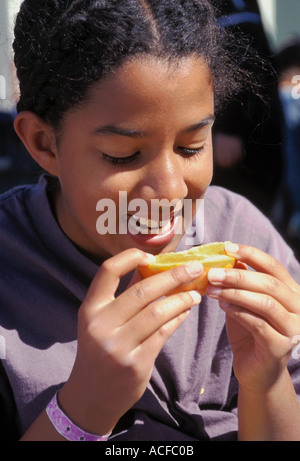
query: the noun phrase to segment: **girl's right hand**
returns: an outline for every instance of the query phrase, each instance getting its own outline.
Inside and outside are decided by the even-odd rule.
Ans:
[[[150,263],[154,257],[139,250],[129,249],[105,261],[98,272],[79,311],[78,322],[78,348],[75,362],[70,378],[59,393],[59,402],[65,412],[75,423],[86,431],[101,435],[110,432],[124,413],[142,396],[150,379],[155,359],[166,341],[186,318],[192,306],[200,302],[202,296],[197,292],[181,292],[177,294],[167,295],[174,289],[197,278],[204,271],[200,262],[191,262],[132,284],[120,296],[114,297],[121,277],[140,266]]]

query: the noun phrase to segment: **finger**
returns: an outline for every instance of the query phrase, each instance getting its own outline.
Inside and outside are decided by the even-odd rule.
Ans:
[[[247,270],[248,270],[248,266],[244,263],[240,261],[236,261],[236,262],[234,267],[238,269]]]
[[[118,319],[119,324],[129,319],[136,314],[147,305],[161,298],[182,285],[190,282],[200,276],[204,271],[202,264],[197,261],[191,261],[186,264],[178,266],[174,268],[152,276],[137,283],[129,288],[118,297],[110,308],[109,314],[111,317],[115,314]]]
[[[293,291],[284,283],[271,275],[259,273],[251,270],[248,271],[236,269],[211,269],[208,274],[208,279],[211,285],[208,285],[207,292],[210,296],[216,295],[218,291],[213,289],[212,285],[225,288],[230,287],[241,290],[245,290],[268,295],[272,297],[285,307],[290,312],[299,312],[299,295]]]
[[[274,329],[284,336],[290,337],[296,334],[300,326],[297,316],[292,314],[282,307],[283,306],[270,296],[252,292],[248,292],[244,290],[230,289],[224,289],[218,298],[223,307],[227,305],[232,305],[237,306],[266,322]]]
[[[164,331],[164,327],[171,321],[193,306],[199,304],[201,300],[201,295],[196,291],[190,291],[188,292],[181,292],[164,298],[150,304],[142,310],[133,318],[121,327],[118,334],[119,340],[123,338],[127,348],[130,350],[135,349],[138,345],[146,340],[156,332],[159,330]]]
[[[266,273],[273,276],[289,286],[293,290],[299,290],[299,286],[294,280],[284,266],[277,261],[274,257],[256,248],[251,246],[232,244],[226,243],[225,248],[226,253],[245,263],[249,266],[256,270],[256,271]]]
[[[142,280],[142,277],[139,271],[137,270],[135,270],[133,275],[130,281],[130,282],[127,287],[128,288],[135,284],[136,283]]]
[[[182,313],[165,324],[153,334],[150,336],[135,349],[133,350],[132,355],[136,357],[140,361],[143,363],[149,363],[149,359],[153,362],[157,357],[166,342],[175,332],[183,323],[187,318],[190,313],[190,310],[187,310]]]
[[[114,299],[114,296],[120,282],[121,277],[134,270],[139,266],[153,262],[154,256],[137,249],[128,249],[104,261],[92,282],[84,303],[85,310],[89,309],[92,310],[96,308],[99,309],[102,305],[106,304]]]
[[[136,317],[120,327],[110,330],[106,326],[104,332],[99,332],[99,337],[101,337],[102,347],[106,354],[116,357],[119,362],[134,365],[138,368],[144,370],[153,365],[154,360],[159,353],[165,342],[183,322],[189,314],[191,306],[200,302],[201,298],[200,293],[192,291],[178,294],[170,296],[169,302],[162,301],[153,304],[161,304],[160,308],[150,305],[146,308]]]
[[[274,357],[280,358],[291,351],[291,339],[276,330],[267,322],[259,316],[252,312],[246,310],[240,306],[227,303],[228,302],[220,302],[220,306],[230,318],[237,322],[251,334],[259,346],[266,352],[270,353]]]

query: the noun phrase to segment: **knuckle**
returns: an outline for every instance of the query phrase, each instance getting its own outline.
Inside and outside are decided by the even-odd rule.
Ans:
[[[134,297],[140,301],[142,301],[146,300],[147,296],[146,284],[142,282],[139,282],[137,283],[131,287],[132,292]]]
[[[267,277],[264,283],[264,288],[265,292],[269,293],[273,293],[277,291],[279,287],[279,282],[276,278],[269,276],[271,277]]]
[[[270,268],[272,272],[276,272],[281,266],[281,265],[277,259],[272,256],[270,256],[268,263]]]
[[[119,254],[111,257],[105,260],[101,265],[100,271],[114,273],[118,273],[120,266],[120,259],[121,253]],[[141,250],[136,248],[131,248],[127,250],[126,250],[121,254],[128,259],[133,260],[137,262],[142,260],[145,256],[145,253]]]
[[[298,338],[298,341],[300,341],[300,335],[298,334],[300,330],[300,326],[298,320],[295,315],[291,314],[288,319],[285,323],[285,335],[293,340],[295,340],[295,338]]]
[[[189,292],[185,292],[183,291],[179,293],[178,292],[178,296],[179,300],[184,306],[193,305],[195,302],[193,298]]]
[[[101,349],[102,353],[105,358],[109,363],[115,367],[121,368],[123,369],[130,370],[134,369],[135,362],[134,361],[131,354],[125,353],[123,349],[118,342],[116,337],[111,337],[107,338],[103,338],[99,341],[101,344]]]
[[[241,299],[241,292],[239,289],[235,288],[229,288],[231,289],[223,290],[222,297],[223,300],[235,304],[239,304],[239,302]]]
[[[267,329],[267,325],[266,321],[263,318],[257,317],[254,324],[253,328],[255,336],[256,335],[264,338],[266,337]]]
[[[291,342],[293,347],[298,346],[296,345],[300,345],[300,335],[298,334],[292,334],[291,337]],[[300,330],[299,328],[298,333]]]
[[[276,309],[277,305],[276,306],[276,301],[271,297],[267,295],[266,295],[262,297],[262,307],[265,313],[269,314],[273,313]]]
[[[183,283],[190,278],[190,275],[189,275],[185,265],[180,265],[174,268],[170,271],[174,281],[175,281],[176,285],[179,285]]]
[[[176,284],[182,283],[183,280],[182,279],[184,278],[185,270],[183,266],[177,266],[177,267],[171,270],[170,272],[172,276],[172,277]]]
[[[234,269],[236,270],[228,271],[227,272],[227,277],[232,277],[234,282],[239,286],[239,285],[243,285],[243,284],[245,280],[245,271],[241,270],[240,270]]]
[[[145,255],[145,253],[141,250],[136,248],[132,248],[128,250],[128,252],[132,258],[138,261],[138,260],[142,259]]]
[[[164,316],[164,310],[162,306],[158,303],[152,305],[150,311],[149,309],[149,313],[151,316],[155,321],[156,322],[160,322],[161,320]]]
[[[78,321],[78,325],[81,326],[85,327],[89,324],[88,323],[89,318],[88,318],[85,306],[86,306],[86,301],[84,301],[80,307],[78,311],[77,317]]]
[[[178,315],[168,322],[161,325],[161,326],[157,331],[157,333],[162,343],[166,343],[165,342],[176,329],[181,325],[183,318],[186,318],[183,313],[180,315]]]
[[[126,371],[127,374],[130,374],[131,377],[135,378],[137,374],[136,363],[130,354],[127,355],[120,353],[119,354],[114,356],[114,360],[116,365]]]
[[[243,251],[246,257],[251,260],[255,255],[255,248],[251,246],[244,246],[243,249]]]
[[[115,272],[116,268],[117,268],[115,262],[113,258],[110,258],[106,260],[102,263],[100,270],[102,272],[108,273]]]
[[[98,343],[98,339],[101,343],[102,339],[101,328],[100,324],[95,317],[85,324],[84,332],[87,337],[90,340],[96,340]]]
[[[112,337],[108,338],[105,338],[99,337],[98,342],[99,340],[99,346],[100,344],[102,354],[107,358],[108,358],[112,359],[116,354],[116,347],[114,339]]]
[[[168,328],[166,324],[163,325],[159,328],[157,332],[159,336],[163,343],[164,342],[165,342],[169,335],[169,333],[168,335],[169,331]]]

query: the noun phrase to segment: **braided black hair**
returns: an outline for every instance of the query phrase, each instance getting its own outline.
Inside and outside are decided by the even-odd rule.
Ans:
[[[233,64],[224,50],[222,33],[215,20],[213,9],[209,0],[24,0],[16,20],[14,46],[15,60],[20,87],[20,99],[17,106],[18,111],[31,110],[55,127],[59,124],[67,110],[78,106],[83,100],[92,84],[108,76],[128,58],[142,54],[149,54],[171,60],[192,55],[200,55],[207,61],[213,78],[216,102],[220,103],[224,98],[238,87],[237,72],[232,70]]]

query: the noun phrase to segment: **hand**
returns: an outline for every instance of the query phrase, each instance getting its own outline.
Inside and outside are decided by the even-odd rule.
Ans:
[[[151,375],[155,359],[166,341],[186,318],[192,306],[199,303],[201,299],[200,294],[195,292],[184,292],[173,295],[167,294],[182,284],[193,280],[204,271],[200,263],[190,263],[156,275],[147,279],[137,281],[115,299],[115,293],[121,277],[141,265],[149,263],[154,257],[138,250],[130,249],[110,258],[103,263],[91,286],[84,302],[79,311],[78,338],[78,351],[74,367],[69,380],[59,394],[59,401],[67,415],[84,429],[97,434],[103,434],[111,430],[120,418],[143,394]]]
[[[209,283],[206,293],[220,301],[220,307],[227,313],[227,330],[234,357],[234,370],[239,383],[250,390],[257,392],[267,392],[284,373],[293,348],[295,344],[292,339],[300,333],[300,287],[292,278],[287,271],[277,260],[263,252],[252,247],[241,245],[230,245],[226,247],[226,252],[241,261],[237,266],[241,268],[221,270],[211,270],[208,275]],[[245,270],[246,265],[251,266],[254,270]]]

